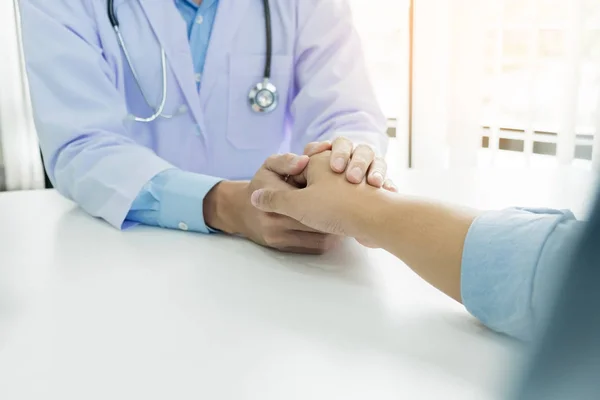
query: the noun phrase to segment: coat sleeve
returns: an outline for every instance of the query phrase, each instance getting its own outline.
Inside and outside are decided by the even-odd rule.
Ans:
[[[350,8],[346,0],[299,0],[298,5],[298,30],[295,49],[295,96],[291,104],[291,112],[293,119],[293,136],[291,145],[292,151],[301,153],[305,144],[312,141],[332,139],[338,136],[345,136],[357,143],[364,143],[372,146],[383,155],[387,148],[386,119],[381,110],[369,79],[360,40],[354,27]]]
[[[127,114],[125,100],[115,87],[116,74],[104,59],[91,4],[83,0],[22,0],[21,7],[23,44],[36,127],[49,177],[55,187],[65,196],[75,201],[90,214],[104,219],[116,227],[121,226],[132,203],[145,184],[154,176],[172,166],[148,149],[127,138],[124,120]]]

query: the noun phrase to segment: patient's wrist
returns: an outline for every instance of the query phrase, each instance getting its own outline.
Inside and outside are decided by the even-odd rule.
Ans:
[[[351,206],[347,208],[348,210],[346,217],[350,236],[371,242],[377,240],[383,225],[385,225],[389,217],[390,199],[389,200],[390,193],[382,189],[369,188],[357,191],[355,196],[350,200]]]

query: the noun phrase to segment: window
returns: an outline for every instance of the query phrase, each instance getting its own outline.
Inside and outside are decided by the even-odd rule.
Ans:
[[[415,91],[425,89],[423,96],[443,97],[444,106],[428,114],[422,110],[415,110],[414,118],[438,118],[447,122],[437,126],[446,132],[434,152],[442,161],[438,166],[452,165],[451,155],[455,153],[481,164],[564,165],[575,164],[589,166],[593,155],[600,152],[600,85],[600,3],[596,0],[488,0],[484,1],[462,0],[447,2],[447,21],[436,12],[432,0],[420,0],[415,6],[415,18],[418,24],[415,33],[415,54],[426,54],[415,59],[414,70],[429,69],[424,63],[436,58],[421,47],[428,43],[422,36],[430,36],[430,41],[437,41],[437,60],[447,58],[446,64],[433,71],[445,77],[441,89],[445,94],[434,93],[434,89],[428,88],[423,77],[415,81]],[[423,123],[416,120],[413,135],[431,138],[431,134],[420,129]],[[481,99],[477,104],[464,100],[465,95]],[[427,153],[427,147],[423,145],[416,150]],[[469,127],[457,132],[457,120],[461,128]],[[419,157],[430,161],[437,157]]]
[[[596,1],[524,0],[493,1],[486,17],[490,22],[485,33],[485,64],[482,124],[484,128],[484,138],[488,148],[521,151],[527,157],[533,154],[558,155],[565,164],[574,159],[591,160],[600,85],[600,3]],[[560,146],[564,147],[562,155]]]

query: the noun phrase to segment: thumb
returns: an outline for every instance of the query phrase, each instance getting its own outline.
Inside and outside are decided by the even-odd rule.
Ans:
[[[292,197],[294,193],[291,191],[264,189],[258,189],[251,194],[251,201],[252,205],[262,211],[266,212],[275,213],[288,216],[293,218],[295,205]]]

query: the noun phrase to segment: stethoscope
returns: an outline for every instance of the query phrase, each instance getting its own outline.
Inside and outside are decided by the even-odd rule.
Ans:
[[[255,85],[250,91],[248,96],[250,108],[257,113],[268,113],[276,109],[278,105],[278,92],[276,87],[270,80],[271,75],[272,53],[272,27],[269,0],[263,0],[266,35],[266,61],[263,76],[263,80]],[[114,0],[107,0],[107,5],[108,17],[117,37],[120,46],[133,75],[135,81],[148,107],[155,112],[149,117],[141,117],[133,116],[132,119],[138,122],[151,122],[160,117],[168,119],[173,118],[176,114],[164,114],[164,109],[166,104],[167,92],[167,63],[165,50],[161,45],[162,95],[158,107],[152,106],[140,82],[139,76],[133,64],[119,27],[119,22],[116,16],[114,8]]]

